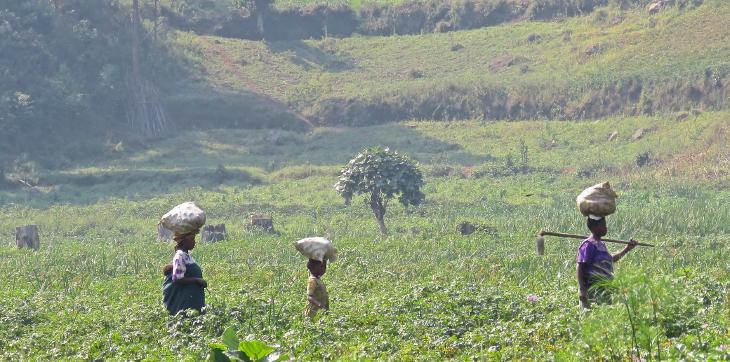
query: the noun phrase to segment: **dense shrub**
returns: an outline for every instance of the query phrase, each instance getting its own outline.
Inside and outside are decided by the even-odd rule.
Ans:
[[[4,1],[0,7],[0,58],[0,135],[5,142],[0,143],[0,164],[8,162],[20,154],[43,155],[59,155],[69,140],[102,138],[112,132],[126,132],[127,87],[131,62],[130,10],[117,1],[79,0],[53,1],[30,0],[26,1]],[[143,37],[142,48],[143,77],[154,82],[166,77],[170,80],[177,69],[165,54],[164,48],[155,46],[149,37]],[[96,153],[83,152],[82,159]]]

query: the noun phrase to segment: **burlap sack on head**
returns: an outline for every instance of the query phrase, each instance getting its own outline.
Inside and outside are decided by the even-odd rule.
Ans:
[[[195,231],[201,228],[205,224],[206,220],[205,212],[192,202],[186,202],[176,206],[162,217],[159,224],[172,231],[177,235],[184,235]]]
[[[616,201],[617,195],[611,188],[609,182],[606,182],[589,187],[579,194],[576,200],[578,208],[584,216],[594,215],[600,217],[604,217],[613,214],[616,209]]]
[[[336,249],[329,240],[322,237],[309,237],[294,242],[293,245],[301,254],[310,259],[321,261],[328,260],[333,263],[337,258],[337,251]]]

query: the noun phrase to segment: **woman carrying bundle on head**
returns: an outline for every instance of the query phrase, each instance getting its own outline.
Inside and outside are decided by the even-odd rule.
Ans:
[[[583,241],[578,250],[576,259],[577,265],[577,279],[579,287],[579,297],[582,307],[588,309],[592,303],[602,304],[611,302],[610,294],[603,284],[613,279],[613,263],[617,262],[639,243],[632,239],[620,253],[610,254],[602,239],[607,233],[606,216],[614,213],[616,209],[616,194],[610,187],[608,182],[601,184],[595,185],[583,191],[577,198],[577,205],[582,214],[587,217],[587,227],[592,234]]]
[[[195,237],[205,222],[205,213],[192,203],[186,203],[176,207],[163,217],[161,224],[175,233],[174,240],[176,241],[175,252],[172,262],[163,268],[165,279],[163,283],[163,302],[171,315],[187,309],[194,309],[201,312],[205,304],[205,295],[204,290],[207,286],[207,282],[203,278],[201,269],[189,253],[196,245]]]
[[[591,233],[591,236],[583,241],[578,250],[576,261],[577,261],[577,278],[579,286],[579,297],[582,307],[588,309],[592,303],[602,304],[611,302],[610,293],[603,287],[603,283],[607,282],[613,279],[613,263],[617,262],[637,245],[636,241],[632,239],[628,245],[620,252],[615,254],[610,254],[605,243],[600,239],[607,234],[607,230],[606,219],[602,217],[590,216],[587,220],[587,226]]]

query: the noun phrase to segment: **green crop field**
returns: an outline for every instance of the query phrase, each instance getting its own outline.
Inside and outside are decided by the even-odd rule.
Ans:
[[[395,360],[628,359],[719,360],[728,358],[730,299],[728,178],[730,153],[727,147],[729,113],[707,113],[677,122],[673,117],[616,118],[582,122],[410,122],[355,129],[318,129],[307,134],[280,132],[274,141],[271,131],[218,131],[186,133],[139,152],[124,151],[102,163],[60,171],[54,176],[69,183],[29,195],[5,192],[0,228],[7,234],[17,225],[34,223],[40,226],[42,242],[40,251],[19,250],[7,242],[0,247],[0,266],[6,274],[0,281],[0,358],[8,360],[194,360],[206,358],[209,342],[219,342],[222,331],[231,326],[242,340],[260,339],[301,360]],[[608,179],[620,194],[618,213],[609,219],[610,236],[654,243],[657,248],[638,248],[618,264],[614,304],[583,313],[578,306],[574,264],[577,241],[548,239],[546,256],[535,254],[535,234],[540,228],[582,234],[585,228],[573,200],[585,186]],[[155,241],[157,219],[172,206],[191,199],[207,210],[209,223],[226,223],[231,239],[197,247],[193,252],[210,284],[206,315],[169,317],[161,303],[161,268],[172,256],[172,244]],[[361,148],[376,144],[392,147],[417,159],[426,176],[426,203],[417,208],[390,207],[386,220],[391,234],[381,238],[371,212],[359,200],[347,208],[333,189],[339,168]],[[329,236],[341,252],[324,277],[332,299],[332,310],[313,323],[302,320],[307,272],[304,261],[290,242],[311,235]],[[167,179],[132,181],[142,170],[176,171],[178,176],[213,173],[220,164],[228,173],[245,172],[248,178],[175,184]],[[272,214],[278,234],[268,234],[245,227],[252,212]],[[125,183],[103,182],[86,186],[73,184],[74,176],[129,175]],[[468,237],[457,233],[456,224],[464,220],[482,227]],[[636,157],[647,152],[651,161],[640,167]],[[639,127],[648,130],[642,139],[631,139]],[[614,130],[620,135],[613,141],[606,140]]]

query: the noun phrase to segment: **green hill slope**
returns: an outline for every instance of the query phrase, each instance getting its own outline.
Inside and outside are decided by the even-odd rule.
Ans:
[[[495,118],[593,118],[616,114],[640,114],[696,108],[722,108],[727,103],[730,62],[729,34],[730,4],[722,1],[708,1],[704,5],[688,10],[669,9],[656,15],[649,15],[644,10],[622,11],[608,7],[585,16],[554,22],[523,22],[467,31],[413,36],[363,37],[286,42],[260,42],[179,34],[176,44],[200,65],[207,80],[220,89],[261,93],[286,103],[322,124],[362,125],[415,117],[424,119]]]

